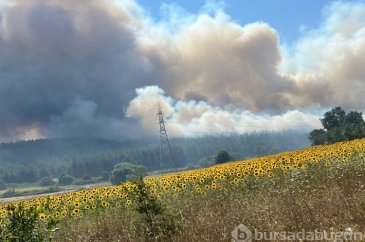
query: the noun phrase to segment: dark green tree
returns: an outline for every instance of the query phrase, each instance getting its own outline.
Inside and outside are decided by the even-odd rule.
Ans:
[[[233,160],[233,159],[229,153],[227,151],[223,150],[219,152],[216,157],[215,162],[217,164],[222,164]]]
[[[331,130],[337,128],[338,128],[345,122],[346,112],[340,107],[335,107],[330,111],[326,112],[323,119],[321,119],[322,126],[327,130]]]
[[[352,111],[351,111],[347,113],[345,117],[345,123],[349,125],[357,126],[364,125],[365,123],[362,116],[362,112]]]
[[[311,141],[312,145],[316,145],[325,144],[327,140],[326,134],[327,135],[326,131],[323,129],[315,129],[309,133],[309,140]]]

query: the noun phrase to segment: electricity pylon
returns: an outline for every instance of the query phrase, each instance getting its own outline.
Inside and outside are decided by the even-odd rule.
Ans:
[[[170,162],[173,162],[173,155],[170,143],[168,138],[164,120],[163,113],[160,103],[158,103],[158,112],[157,114],[159,118],[159,123],[160,131],[159,129],[160,135],[160,170],[162,170],[163,162],[163,154],[165,149],[167,148],[170,156]]]

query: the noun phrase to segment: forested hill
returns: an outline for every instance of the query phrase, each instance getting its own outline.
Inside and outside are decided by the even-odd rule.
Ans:
[[[127,148],[143,146],[154,142],[150,139],[139,141],[136,140],[132,141],[119,141],[94,138],[84,138],[78,137],[76,138],[41,139],[37,140],[25,141],[20,141],[12,143],[6,143],[0,144],[0,162],[12,162],[24,164],[28,164],[46,159],[61,159],[72,158],[78,156],[90,155],[102,152],[106,152],[111,150],[123,148]]]
[[[85,174],[92,176],[100,176],[103,171],[110,172],[116,163],[123,162],[129,162],[144,165],[151,171],[160,169],[160,144],[158,139],[118,141],[90,138],[68,138],[66,139],[47,139],[31,141],[24,141],[0,145],[0,178],[6,182],[34,182],[45,176],[57,177],[62,174],[67,174],[77,177],[81,177]],[[277,153],[283,151],[299,149],[310,145],[306,135],[308,134],[290,131],[286,132],[265,132],[235,135],[209,136],[190,138],[175,138],[171,139],[174,156],[174,161],[163,165],[163,168],[200,167],[208,166],[212,164],[213,157],[221,150],[226,150],[237,159],[241,159]]]

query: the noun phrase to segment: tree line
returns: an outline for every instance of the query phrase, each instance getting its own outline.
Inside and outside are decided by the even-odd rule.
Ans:
[[[92,141],[79,139],[67,140],[42,140],[0,145],[0,179],[7,183],[31,183],[39,181],[44,177],[58,178],[64,175],[68,175],[76,178],[101,176],[111,172],[116,164],[126,162],[145,166],[149,172],[155,170],[188,167],[202,167],[214,164],[214,156],[221,150],[225,150],[236,159],[241,159],[277,153],[278,152],[306,147],[309,143],[304,132],[300,133],[292,131],[286,132],[260,132],[237,135],[206,136],[191,138],[175,138],[171,139],[174,161],[167,159],[160,165],[160,149],[158,140],[136,141],[122,141],[96,140]],[[70,142],[73,144],[63,144],[63,142]]]

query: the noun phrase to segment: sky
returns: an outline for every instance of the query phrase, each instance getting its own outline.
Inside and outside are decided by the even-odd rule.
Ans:
[[[365,1],[288,1],[259,0],[255,1],[195,1],[99,0],[0,0],[0,142],[45,138],[87,136],[115,139],[127,139],[158,135],[157,104],[160,103],[165,114],[167,128],[170,136],[192,136],[208,134],[237,133],[266,130],[275,131],[290,129],[309,130],[320,127],[319,118],[332,107],[340,106],[347,110],[365,111],[365,68]]]
[[[268,0],[242,1],[228,0],[226,1],[210,1],[213,3],[221,5],[225,11],[233,20],[242,25],[260,21],[268,23],[275,29],[277,30],[282,41],[287,42],[293,42],[299,37],[301,32],[308,28],[314,28],[320,24],[322,10],[333,1],[327,0],[310,0],[304,1],[282,0]],[[167,5],[176,5],[183,9],[184,12],[197,13],[203,8],[207,1],[201,0],[167,1],[159,1],[139,0],[138,2],[151,17],[157,21],[160,21],[164,19],[163,8]]]

